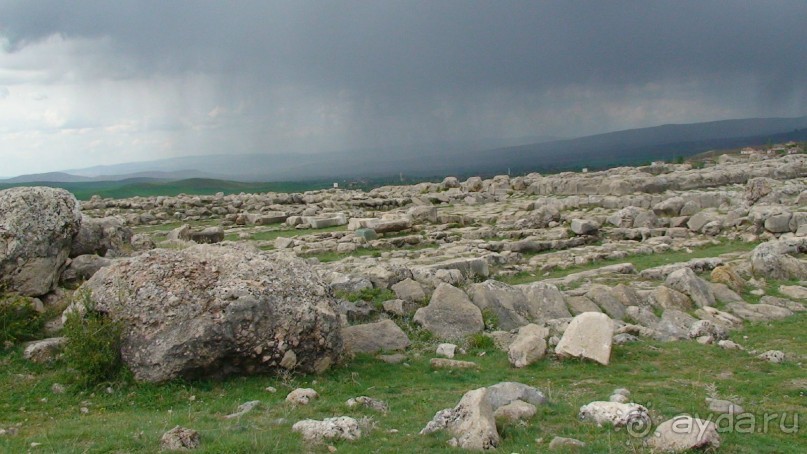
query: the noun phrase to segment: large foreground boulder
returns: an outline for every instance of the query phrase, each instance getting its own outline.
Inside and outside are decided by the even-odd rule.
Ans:
[[[0,191],[0,287],[28,296],[39,296],[47,293],[54,289],[70,251],[73,239],[79,230],[81,219],[79,205],[74,196],[65,190],[45,187],[19,187]]]
[[[139,381],[160,382],[176,378],[217,377],[234,374],[248,374],[272,372],[281,368],[309,372],[321,372],[337,361],[342,350],[342,339],[334,300],[328,289],[303,261],[286,256],[269,254],[245,245],[198,245],[182,250],[153,250],[132,258],[122,260],[99,271],[81,287],[91,291],[97,309],[124,323],[122,357]]]

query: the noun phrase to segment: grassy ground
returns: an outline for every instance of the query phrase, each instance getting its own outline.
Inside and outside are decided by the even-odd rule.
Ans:
[[[500,426],[502,440],[499,453],[543,451],[553,436],[575,437],[589,444],[582,452],[640,453],[640,441],[624,432],[581,422],[575,417],[580,406],[594,400],[606,400],[613,388],[628,387],[635,401],[649,407],[656,423],[684,412],[709,416],[704,398],[709,395],[736,398],[757,420],[755,433],[722,432],[722,453],[807,453],[804,427],[791,434],[795,414],[807,422],[807,381],[803,363],[807,355],[807,340],[803,335],[807,313],[780,322],[754,325],[732,335],[732,339],[752,350],[783,349],[791,359],[782,365],[769,364],[745,352],[724,350],[691,342],[660,343],[644,342],[614,348],[610,367],[584,362],[547,359],[524,369],[511,369],[502,352],[473,350],[459,358],[479,363],[479,370],[431,371],[428,362],[434,343],[419,343],[410,351],[406,364],[390,365],[365,355],[319,376],[254,377],[160,385],[143,385],[122,381],[85,390],[70,384],[70,375],[62,364],[36,365],[22,361],[20,347],[0,354],[0,428],[16,427],[17,435],[0,436],[0,452],[26,452],[33,443],[42,443],[34,452],[157,452],[161,434],[179,424],[200,431],[203,452],[327,452],[326,446],[304,446],[298,434],[290,432],[291,425],[298,420],[345,415],[373,417],[376,427],[357,442],[333,442],[339,452],[449,452],[445,433],[423,436],[416,434],[439,409],[454,406],[465,391],[503,381],[520,381],[540,388],[552,399],[529,423]],[[361,394],[388,401],[391,411],[385,415],[368,410],[349,410],[343,402]],[[286,393],[296,387],[313,387],[322,397],[307,407],[293,408],[283,402]],[[223,419],[241,403],[260,399],[262,407],[239,419]],[[67,385],[66,393],[54,394],[50,388],[56,382]],[[764,415],[779,414],[765,429],[762,424]],[[277,394],[264,391],[269,385],[278,389]],[[783,432],[779,423],[786,412]]]

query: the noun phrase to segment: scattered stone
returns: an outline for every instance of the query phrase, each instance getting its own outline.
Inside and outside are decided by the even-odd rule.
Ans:
[[[541,359],[545,356],[547,346],[546,339],[549,335],[549,330],[545,327],[533,324],[530,324],[519,328],[517,336],[508,348],[508,358],[512,367],[519,368],[525,367]]]
[[[479,367],[477,363],[466,361],[457,360],[442,358],[431,358],[430,363],[431,367],[437,369],[464,369],[475,368]]]
[[[494,410],[494,416],[496,420],[502,420],[512,422],[527,420],[531,418],[536,414],[537,410],[535,405],[519,400],[515,400]]]
[[[319,442],[325,440],[346,440],[351,441],[361,438],[362,433],[359,421],[351,417],[345,416],[327,418],[321,421],[309,419],[299,421],[292,426],[292,431],[300,433],[305,441],[310,442]]]
[[[585,448],[586,444],[580,440],[569,438],[555,436],[551,441],[548,446],[550,450],[559,450],[563,449],[568,450],[580,449]]]
[[[561,358],[583,358],[592,360],[604,365],[609,365],[614,328],[613,322],[607,315],[600,313],[587,312],[576,316],[569,325],[555,349],[556,355]]]
[[[599,401],[595,401],[581,407],[578,416],[580,420],[593,422],[600,426],[608,424],[618,427],[628,426],[635,427],[636,424],[646,425],[648,426],[652,423],[647,408],[641,405],[633,403],[626,403]]]
[[[777,364],[781,363],[785,361],[785,355],[782,351],[774,350],[770,350],[758,355],[758,358],[772,363]]]
[[[737,404],[728,400],[724,400],[711,398],[706,398],[706,401],[709,405],[709,410],[712,412],[724,414],[730,414],[735,415],[745,413],[744,409]]]
[[[449,359],[454,358],[457,347],[455,344],[446,343],[442,343],[438,345],[436,350],[436,354]]]
[[[350,408],[354,408],[358,406],[362,406],[377,411],[381,412],[386,414],[389,410],[389,406],[386,402],[365,396],[361,396],[349,399],[345,404]]]
[[[294,405],[307,405],[312,400],[318,399],[319,397],[318,393],[314,390],[310,388],[297,388],[288,394],[285,400],[290,403]]]
[[[743,350],[743,347],[736,343],[730,340],[722,340],[718,342],[718,346],[723,349],[730,350]]]
[[[23,352],[23,357],[28,360],[37,363],[44,363],[51,362],[57,359],[61,352],[67,342],[67,338],[63,337],[58,337],[29,342],[26,346]]]
[[[484,324],[480,309],[474,305],[463,291],[449,284],[440,284],[432,295],[429,305],[416,311],[413,320],[435,335],[437,338],[446,340],[463,339],[467,336],[482,331]]]
[[[720,438],[714,423],[710,421],[706,421],[686,415],[680,415],[661,423],[647,440],[648,445],[651,449],[661,452],[668,452],[679,453],[696,449],[716,449],[720,447]]]
[[[238,406],[236,412],[225,416],[225,419],[232,419],[239,418],[250,412],[259,406],[260,406],[261,402],[257,400],[253,400],[255,401],[250,401],[242,404]]]
[[[496,428],[495,419],[491,405],[488,399],[488,388],[480,388],[468,392],[464,395],[456,407],[439,411],[432,420],[420,431],[420,435],[426,435],[442,430],[446,430],[454,437],[451,445],[470,450],[483,450],[492,449],[498,446],[500,438]]]
[[[377,358],[382,361],[389,364],[398,364],[403,363],[406,359],[406,355],[398,353],[399,354],[383,355],[378,355]]]
[[[533,405],[542,405],[547,402],[547,398],[540,390],[522,383],[514,382],[502,382],[488,387],[488,399],[494,411],[502,406],[506,405],[517,400],[529,403]]]
[[[383,320],[379,322],[352,326],[343,328],[342,333],[345,351],[355,353],[376,353],[380,351],[386,351],[405,350],[411,343],[407,335],[396,323],[391,320]]]
[[[199,433],[194,430],[177,426],[162,435],[161,440],[161,449],[170,451],[194,449],[198,448],[201,443],[201,439]]]
[[[708,306],[714,306],[716,301],[713,293],[708,283],[698,277],[691,268],[685,267],[670,273],[665,281],[665,285],[682,293],[690,297],[697,307]]]

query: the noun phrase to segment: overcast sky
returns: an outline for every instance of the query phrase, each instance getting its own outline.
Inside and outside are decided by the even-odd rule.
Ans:
[[[469,0],[389,1],[290,1],[0,0],[0,175],[5,176],[194,154],[312,152],[431,142],[531,136],[571,137],[629,128],[733,118],[807,115],[807,1],[683,1],[477,1]]]

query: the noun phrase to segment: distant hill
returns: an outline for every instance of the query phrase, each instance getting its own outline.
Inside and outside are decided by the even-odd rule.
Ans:
[[[137,176],[171,180],[202,178],[247,182],[276,181],[335,181],[339,179],[380,178],[403,175],[409,178],[421,178],[443,175],[489,175],[505,173],[550,172],[579,169],[583,167],[594,169],[691,156],[708,150],[807,139],[807,117],[792,118],[759,118],[670,125],[620,131],[571,139],[524,143],[528,138],[500,140],[489,139],[471,142],[426,144],[418,146],[352,150],[329,153],[248,154],[192,156],[71,170],[59,173],[12,178],[13,183],[41,181],[75,183],[126,179]]]

